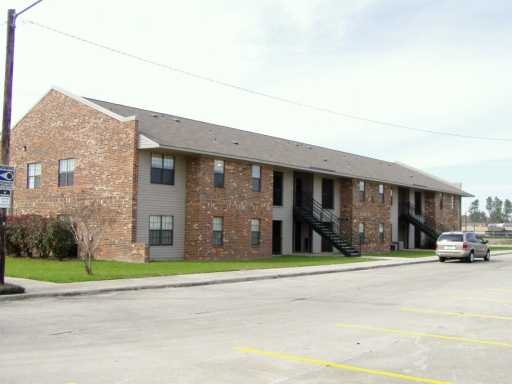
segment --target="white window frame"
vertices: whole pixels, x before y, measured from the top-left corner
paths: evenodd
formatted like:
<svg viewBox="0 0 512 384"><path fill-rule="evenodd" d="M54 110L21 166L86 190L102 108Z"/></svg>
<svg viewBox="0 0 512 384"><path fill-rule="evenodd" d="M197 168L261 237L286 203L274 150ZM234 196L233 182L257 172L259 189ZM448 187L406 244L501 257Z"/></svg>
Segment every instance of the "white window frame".
<svg viewBox="0 0 512 384"><path fill-rule="evenodd" d="M27 188L30 189L34 189L40 187L41 183L42 169L42 164L40 163L31 163L27 164Z"/></svg>
<svg viewBox="0 0 512 384"><path fill-rule="evenodd" d="M261 242L261 220L259 219L251 219L250 223L251 241L251 246L256 247L254 246L259 246ZM257 235L256 236L253 234L257 233Z"/></svg>

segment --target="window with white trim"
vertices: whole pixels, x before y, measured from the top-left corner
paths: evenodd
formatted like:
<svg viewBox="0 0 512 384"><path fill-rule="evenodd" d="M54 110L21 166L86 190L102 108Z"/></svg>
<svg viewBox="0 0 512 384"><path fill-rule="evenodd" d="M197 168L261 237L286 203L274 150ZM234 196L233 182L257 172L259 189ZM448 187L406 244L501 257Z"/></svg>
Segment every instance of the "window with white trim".
<svg viewBox="0 0 512 384"><path fill-rule="evenodd" d="M251 228L251 245L254 246L258 246L260 243L261 238L260 225L260 220L258 219L251 219L251 224L250 222Z"/></svg>
<svg viewBox="0 0 512 384"><path fill-rule="evenodd" d="M212 244L218 246L224 245L223 244L223 218L221 217L213 217L212 222Z"/></svg>
<svg viewBox="0 0 512 384"><path fill-rule="evenodd" d="M359 223L359 227L358 230L359 234L359 238L360 242L364 242L365 238L365 224L363 223Z"/></svg>
<svg viewBox="0 0 512 384"><path fill-rule="evenodd" d="M59 161L59 168L58 183L59 187L70 186L74 185L75 159L64 159Z"/></svg>
<svg viewBox="0 0 512 384"><path fill-rule="evenodd" d="M365 181L362 181L362 180L358 182L358 193L360 203L365 201Z"/></svg>
<svg viewBox="0 0 512 384"><path fill-rule="evenodd" d="M384 242L385 238L385 228L383 223L380 223L378 228L378 232L379 240L380 242Z"/></svg>
<svg viewBox="0 0 512 384"><path fill-rule="evenodd" d="M252 191L256 192L260 192L261 190L261 166L257 165L252 165L251 168Z"/></svg>
<svg viewBox="0 0 512 384"><path fill-rule="evenodd" d="M223 188L224 186L224 161L222 160L214 160L214 176L213 180L214 184L214 187L219 188Z"/></svg>
<svg viewBox="0 0 512 384"><path fill-rule="evenodd" d="M385 202L385 191L384 184L379 184L378 191L381 204Z"/></svg>
<svg viewBox="0 0 512 384"><path fill-rule="evenodd" d="M175 181L175 160L173 156L154 153L151 156L151 184L157 184L174 185Z"/></svg>
<svg viewBox="0 0 512 384"><path fill-rule="evenodd" d="M42 166L41 163L32 163L27 165L27 187L28 189L32 189L40 187L41 183Z"/></svg>
<svg viewBox="0 0 512 384"><path fill-rule="evenodd" d="M173 238L174 216L149 216L149 243L151 246L166 245L173 245Z"/></svg>

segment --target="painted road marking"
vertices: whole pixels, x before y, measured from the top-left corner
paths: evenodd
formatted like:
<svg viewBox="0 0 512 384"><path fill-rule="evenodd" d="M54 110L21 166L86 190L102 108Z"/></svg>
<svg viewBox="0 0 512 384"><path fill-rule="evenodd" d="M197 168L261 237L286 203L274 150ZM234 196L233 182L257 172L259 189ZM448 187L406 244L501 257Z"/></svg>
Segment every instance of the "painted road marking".
<svg viewBox="0 0 512 384"><path fill-rule="evenodd" d="M235 348L240 352L258 355L261 356L270 357L275 359L302 363L319 366L328 367L354 372L378 376L382 376L394 379L412 382L430 384L450 384L450 382L417 377L389 371L371 369L350 365L322 360L305 356L295 355L277 352L268 351L247 347Z"/></svg>
<svg viewBox="0 0 512 384"><path fill-rule="evenodd" d="M442 340L460 342L464 343L479 344L495 346L507 348L512 348L512 343L502 342L493 340L477 339L463 337L443 335L428 333L424 333L420 332L389 328L385 328L369 326L365 326L353 324L347 324L341 323L336 326L342 328L344 328L373 331L387 333L396 334L405 336L420 337L433 338Z"/></svg>
<svg viewBox="0 0 512 384"><path fill-rule="evenodd" d="M491 315L474 313L458 312L444 311L425 309L406 307L399 309L404 312L418 313L423 314L436 314L450 316L458 317L479 318L491 319L504 320L512 321L512 317L510 316Z"/></svg>

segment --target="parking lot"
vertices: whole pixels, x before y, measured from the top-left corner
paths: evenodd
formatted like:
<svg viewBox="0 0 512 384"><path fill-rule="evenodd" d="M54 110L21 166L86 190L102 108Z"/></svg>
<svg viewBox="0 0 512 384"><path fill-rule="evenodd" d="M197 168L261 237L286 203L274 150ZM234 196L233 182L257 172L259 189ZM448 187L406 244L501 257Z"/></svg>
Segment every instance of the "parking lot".
<svg viewBox="0 0 512 384"><path fill-rule="evenodd" d="M126 292L92 296L44 299L1 303L1 335L0 370L3 383L303 383L464 383L509 384L512 370L512 256L500 256L487 263L480 261L470 264L455 262L437 263L364 271L201 287Z"/></svg>

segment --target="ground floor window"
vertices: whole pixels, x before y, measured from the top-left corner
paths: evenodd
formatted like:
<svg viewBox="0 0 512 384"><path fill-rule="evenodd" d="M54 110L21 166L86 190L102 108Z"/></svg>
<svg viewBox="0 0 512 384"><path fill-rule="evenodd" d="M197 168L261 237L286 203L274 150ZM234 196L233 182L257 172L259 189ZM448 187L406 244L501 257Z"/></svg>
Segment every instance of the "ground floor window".
<svg viewBox="0 0 512 384"><path fill-rule="evenodd" d="M251 245L254 246L258 246L260 243L261 234L260 231L260 220L258 219L251 219Z"/></svg>
<svg viewBox="0 0 512 384"><path fill-rule="evenodd" d="M359 232L359 240L361 243L364 242L365 238L365 224L363 223L359 223L358 234Z"/></svg>
<svg viewBox="0 0 512 384"><path fill-rule="evenodd" d="M150 216L149 231L149 245L173 245L173 216Z"/></svg>
<svg viewBox="0 0 512 384"><path fill-rule="evenodd" d="M219 246L223 245L223 218L221 217L213 217L212 224L212 244L215 245Z"/></svg>
<svg viewBox="0 0 512 384"><path fill-rule="evenodd" d="M384 242L385 238L384 224L380 223L379 226L378 230L379 240L380 242Z"/></svg>

